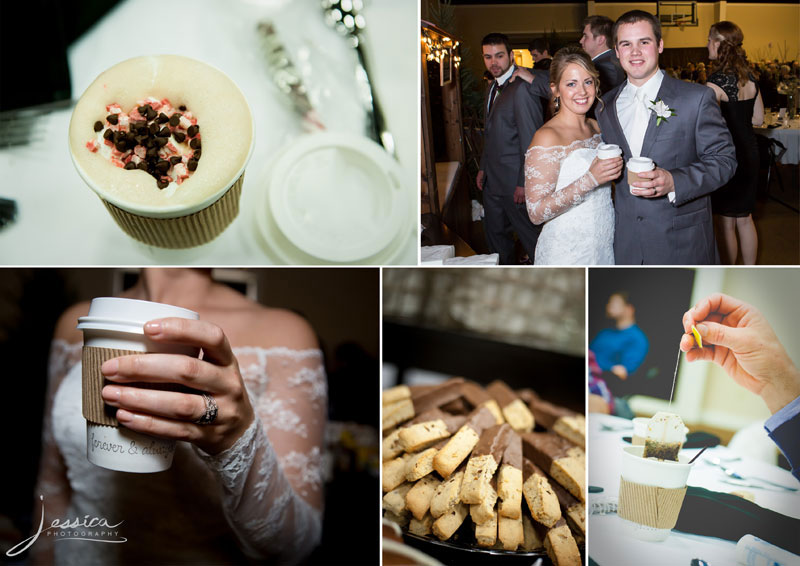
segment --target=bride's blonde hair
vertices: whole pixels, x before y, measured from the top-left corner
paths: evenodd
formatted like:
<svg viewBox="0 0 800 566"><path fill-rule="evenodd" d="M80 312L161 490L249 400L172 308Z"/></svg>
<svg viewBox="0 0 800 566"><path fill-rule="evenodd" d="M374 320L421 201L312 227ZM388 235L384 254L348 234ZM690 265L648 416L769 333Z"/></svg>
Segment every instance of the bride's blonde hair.
<svg viewBox="0 0 800 566"><path fill-rule="evenodd" d="M600 87L599 74L588 54L581 48L577 46L567 46L557 51L552 59L550 69L550 84L557 87L566 68L570 64L576 64L582 67L593 79L596 90L595 97L602 106L602 100L600 100Z"/></svg>

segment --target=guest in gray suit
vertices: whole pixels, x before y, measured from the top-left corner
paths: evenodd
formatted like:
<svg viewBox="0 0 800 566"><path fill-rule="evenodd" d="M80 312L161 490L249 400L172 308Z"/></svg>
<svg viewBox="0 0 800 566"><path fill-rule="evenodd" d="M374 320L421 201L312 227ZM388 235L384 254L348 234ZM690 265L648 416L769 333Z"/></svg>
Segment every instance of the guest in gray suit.
<svg viewBox="0 0 800 566"><path fill-rule="evenodd" d="M531 96L528 85L522 81L508 81L515 69L508 39L504 34L492 33L482 39L482 50L485 66L495 79L488 92L485 108L484 146L480 168L476 180L478 188L483 191L484 217L484 227L488 246L491 252L498 253L501 264L517 264L514 252L514 230L532 261L540 228L529 221L525 204L524 185L524 163L525 153L535 132L543 123L542 105L538 99Z"/></svg>
<svg viewBox="0 0 800 566"><path fill-rule="evenodd" d="M635 10L623 14L614 24L613 35L617 55L628 79L603 97L604 104L596 110L604 141L621 146L625 162L631 157L650 157L655 163L656 169L638 174L647 181L636 182L637 188L628 188L627 171L616 185L615 200L616 217L614 251L616 264L718 264L718 256L714 237L709 193L724 185L734 174L736 167L735 148L712 91L707 88L673 79L658 68L658 58L663 49L660 23L651 13Z"/></svg>
<svg viewBox="0 0 800 566"><path fill-rule="evenodd" d="M581 46L589 55L600 76L600 89L602 93L608 92L626 80L626 76L612 47L612 31L614 23L609 17L598 15L594 15L585 18L582 37L580 41Z"/></svg>

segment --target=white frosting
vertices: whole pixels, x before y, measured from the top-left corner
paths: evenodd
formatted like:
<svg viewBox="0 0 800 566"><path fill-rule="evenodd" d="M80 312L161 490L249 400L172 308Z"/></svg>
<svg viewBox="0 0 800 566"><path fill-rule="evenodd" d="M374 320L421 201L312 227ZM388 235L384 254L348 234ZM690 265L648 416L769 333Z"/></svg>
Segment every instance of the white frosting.
<svg viewBox="0 0 800 566"><path fill-rule="evenodd" d="M653 441L669 443L684 443L688 432L688 428L684 426L682 419L676 414L661 411L656 413L650 420L647 427L647 439Z"/></svg>
<svg viewBox="0 0 800 566"><path fill-rule="evenodd" d="M253 121L249 106L237 86L222 72L204 63L183 56L161 55L134 58L121 62L104 72L89 86L76 105L70 124L69 137L71 154L80 174L101 197L129 211L153 215L165 215L200 208L212 202L237 179L243 170L253 145ZM137 101L149 97L158 100L166 98L174 105L186 104L202 128L202 158L196 171L176 190L172 187L162 191L157 188L155 179L145 171L123 169L113 165L104 154L101 137L97 153L87 150L86 141L92 138L94 122L105 119L107 104L118 103L122 109L132 108Z"/></svg>

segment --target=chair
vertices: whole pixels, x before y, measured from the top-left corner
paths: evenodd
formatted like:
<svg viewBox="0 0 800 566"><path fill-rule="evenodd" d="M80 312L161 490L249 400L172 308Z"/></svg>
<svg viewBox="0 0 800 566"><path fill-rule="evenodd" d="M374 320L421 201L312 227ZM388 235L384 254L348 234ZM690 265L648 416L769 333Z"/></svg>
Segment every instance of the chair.
<svg viewBox="0 0 800 566"><path fill-rule="evenodd" d="M775 196L770 193L770 184L773 170L774 170L780 192L784 195L785 191L782 178L778 165L781 159L788 149L779 141L769 137L757 134L756 137L758 142L761 168L767 169L765 190L767 197L772 199L793 211L800 213L800 210L789 203Z"/></svg>

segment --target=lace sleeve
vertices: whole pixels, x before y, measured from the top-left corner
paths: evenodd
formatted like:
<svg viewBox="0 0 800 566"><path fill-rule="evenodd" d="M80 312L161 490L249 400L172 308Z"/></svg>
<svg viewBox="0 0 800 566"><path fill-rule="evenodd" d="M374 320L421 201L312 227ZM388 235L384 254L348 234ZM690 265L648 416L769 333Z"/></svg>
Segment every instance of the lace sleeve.
<svg viewBox="0 0 800 566"><path fill-rule="evenodd" d="M317 350L290 350L285 348L259 349L236 349L242 373L258 417L230 449L212 457L196 447L198 454L216 474L223 488L223 505L227 519L246 552L253 557L278 559L282 563L298 563L315 548L321 539L323 480L321 459L327 403L327 387L321 352ZM254 356L253 363L243 363Z"/></svg>
<svg viewBox="0 0 800 566"><path fill-rule="evenodd" d="M598 186L597 182L589 171L572 183L556 192L556 185L559 174L561 163L566 158L566 151L564 146L545 147L541 146L531 146L526 154L525 167L525 193L527 210L531 221L536 224L541 224L559 215L569 209L581 203L587 193Z"/></svg>
<svg viewBox="0 0 800 566"><path fill-rule="evenodd" d="M48 383L44 411L42 434L42 447L35 496L33 518L39 517L41 504L40 495L44 497L49 516L64 517L71 498L71 491L67 475L65 462L55 442L52 425L52 410L54 398L60 384L71 368L80 361L82 343L69 343L60 339L54 339L51 345L48 369ZM52 556L53 537L40 537L35 545L31 547L32 563L53 562L48 556Z"/></svg>

